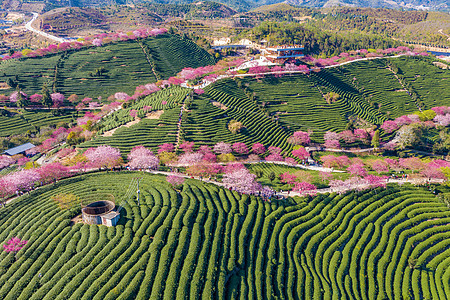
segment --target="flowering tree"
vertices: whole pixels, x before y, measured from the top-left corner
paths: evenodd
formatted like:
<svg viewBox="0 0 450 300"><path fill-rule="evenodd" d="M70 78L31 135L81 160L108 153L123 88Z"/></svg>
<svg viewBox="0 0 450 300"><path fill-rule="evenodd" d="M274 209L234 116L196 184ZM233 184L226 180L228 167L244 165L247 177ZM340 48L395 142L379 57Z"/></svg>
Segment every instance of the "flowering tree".
<svg viewBox="0 0 450 300"><path fill-rule="evenodd" d="M367 171L364 166L363 164L359 163L354 163L348 167L347 170L350 173L356 175L362 176L366 176L367 175Z"/></svg>
<svg viewBox="0 0 450 300"><path fill-rule="evenodd" d="M253 143L252 149L252 153L259 155L264 154L266 151L266 149L264 145L260 143L255 143L254 145Z"/></svg>
<svg viewBox="0 0 450 300"><path fill-rule="evenodd" d="M194 142L187 142L187 141L183 143L178 147L182 150L187 153L189 152L193 152L194 146L195 146Z"/></svg>
<svg viewBox="0 0 450 300"><path fill-rule="evenodd" d="M294 184L296 181L297 177L295 175L288 173L290 172L286 172L281 174L280 175L280 180L282 183L289 184Z"/></svg>
<svg viewBox="0 0 450 300"><path fill-rule="evenodd" d="M11 173L1 178L0 189L1 189L0 194L5 197L14 193L18 191L28 191L32 189L37 181L41 178L40 174L34 169L30 169L28 170L22 170L17 172Z"/></svg>
<svg viewBox="0 0 450 300"><path fill-rule="evenodd" d="M288 140L289 143L296 145L308 145L310 142L310 133L301 131L296 131Z"/></svg>
<svg viewBox="0 0 450 300"><path fill-rule="evenodd" d="M188 165L193 165L199 163L203 160L204 155L202 153L196 152L188 152L186 153L185 153L179 157L178 162L181 165L190 166Z"/></svg>
<svg viewBox="0 0 450 300"><path fill-rule="evenodd" d="M50 95L53 102L53 107L57 108L62 106L63 103L65 98L63 94L59 93L54 93Z"/></svg>
<svg viewBox="0 0 450 300"><path fill-rule="evenodd" d="M204 176L202 177L212 176L222 172L223 168L222 166L216 163L209 163L204 161L190 166L186 169L186 173L192 176Z"/></svg>
<svg viewBox="0 0 450 300"><path fill-rule="evenodd" d="M242 154L246 154L248 153L248 149L245 143L239 142L232 144L232 148L235 153Z"/></svg>
<svg viewBox="0 0 450 300"><path fill-rule="evenodd" d="M338 168L342 168L346 166L350 165L350 160L347 156L343 155L344 156L325 155L327 156L323 156L320 158L323 163L323 166L329 168L334 167Z"/></svg>
<svg viewBox="0 0 450 300"><path fill-rule="evenodd" d="M174 175L169 175L171 176L167 176L166 181L171 184L173 187L177 187L183 184L186 178Z"/></svg>
<svg viewBox="0 0 450 300"><path fill-rule="evenodd" d="M156 157L150 149L146 148L143 146L135 146L130 152L128 156L129 166L133 169L151 169L155 170L159 168L159 161L158 157Z"/></svg>
<svg viewBox="0 0 450 300"><path fill-rule="evenodd" d="M5 155L0 155L0 169L2 169L9 166L14 163L15 163L15 159L12 158L12 157Z"/></svg>
<svg viewBox="0 0 450 300"><path fill-rule="evenodd" d="M355 136L351 130L344 130L346 131L342 131L339 135L340 139L342 139L345 143L350 144L355 142L356 141L356 137Z"/></svg>
<svg viewBox="0 0 450 300"><path fill-rule="evenodd" d="M308 151L303 147L299 147L301 148L292 151L292 155L300 159L300 160L304 160L310 157L310 155Z"/></svg>
<svg viewBox="0 0 450 300"><path fill-rule="evenodd" d="M203 154L203 159L204 161L212 163L217 161L217 158L215 154L211 152L206 152L208 153Z"/></svg>
<svg viewBox="0 0 450 300"><path fill-rule="evenodd" d="M445 127L450 125L450 113L448 113L444 115L436 115L433 120L434 120L437 124Z"/></svg>
<svg viewBox="0 0 450 300"><path fill-rule="evenodd" d="M407 158L400 158L399 161L399 165L404 168L414 171L420 171L424 169L425 167L425 165L419 158L415 157L411 157Z"/></svg>
<svg viewBox="0 0 450 300"><path fill-rule="evenodd" d="M14 253L19 251L20 250L26 245L28 241L26 240L21 240L21 239L17 237L14 237L9 240L3 245L4 251L9 253L14 252Z"/></svg>
<svg viewBox="0 0 450 300"><path fill-rule="evenodd" d="M219 142L214 146L213 151L220 154L227 154L232 152L232 149L230 144L223 142Z"/></svg>
<svg viewBox="0 0 450 300"><path fill-rule="evenodd" d="M371 168L379 174L384 172L388 172L389 170L389 168L387 162L383 160L379 159L374 161L371 163Z"/></svg>
<svg viewBox="0 0 450 300"><path fill-rule="evenodd" d="M386 133L390 133L398 129L399 127L396 121L387 120L382 124L380 128L384 130Z"/></svg>
<svg viewBox="0 0 450 300"><path fill-rule="evenodd" d="M225 173L222 182L226 185L224 186L231 189L242 193L249 194L253 194L257 192L262 188L260 184L256 182L256 175L252 174L245 168L241 168L241 169L233 171L234 172Z"/></svg>
<svg viewBox="0 0 450 300"><path fill-rule="evenodd" d="M359 140L363 142L367 142L369 137L369 136L368 132L364 129L355 129L354 132L355 137Z"/></svg>
<svg viewBox="0 0 450 300"><path fill-rule="evenodd" d="M325 147L328 148L340 148L340 144L338 140L326 140L324 144Z"/></svg>
<svg viewBox="0 0 450 300"><path fill-rule="evenodd" d="M42 182L47 183L55 182L56 181L62 178L66 177L70 175L69 169L65 166L59 163L51 163L41 166L38 170L39 174Z"/></svg>
<svg viewBox="0 0 450 300"><path fill-rule="evenodd" d="M94 167L100 167L98 168L104 167L111 168L115 166L120 165L122 161L121 155L119 149L110 146L104 145L96 148L89 148L84 154L86 157Z"/></svg>
<svg viewBox="0 0 450 300"><path fill-rule="evenodd" d="M160 144L158 151L159 154L163 152L173 152L175 148L173 144L166 143L161 145Z"/></svg>

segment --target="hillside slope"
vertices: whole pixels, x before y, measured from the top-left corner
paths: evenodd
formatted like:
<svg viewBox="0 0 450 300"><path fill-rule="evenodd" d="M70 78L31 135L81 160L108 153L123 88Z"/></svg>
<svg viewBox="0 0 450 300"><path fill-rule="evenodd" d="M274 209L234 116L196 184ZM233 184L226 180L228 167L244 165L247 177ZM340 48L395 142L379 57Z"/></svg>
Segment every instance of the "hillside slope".
<svg viewBox="0 0 450 300"><path fill-rule="evenodd" d="M175 143L178 132L182 140L193 141L197 145L205 144L211 146L221 141L230 143L243 142L249 145L257 142L289 150L293 147L287 141L294 131L300 130L313 132L312 138L313 142L323 142L323 136L326 131L341 132L352 124L369 124L380 125L386 120L395 118L418 111L420 107L425 110L435 106L450 105L450 91L446 88L449 84L449 72L432 64L432 59L425 57L403 57L399 58L355 62L344 66L322 70L318 73L289 75L279 78L271 76L257 79L250 77L220 80L206 88L204 94L194 96L188 107L188 111L184 111L179 132L176 127L179 119L180 107L190 90L178 87L174 87L155 93L123 110L106 117L99 125L100 132L93 140L80 145L84 148L106 144L119 148L122 153L128 153L132 147L142 144L155 150L162 142ZM121 128L110 136L104 137L103 133L135 120L128 114L135 109L142 121L128 128ZM163 114L157 119L147 119L144 106L151 106L154 111L162 110ZM227 125L233 120L241 122L245 128L240 132L235 134L230 132ZM326 101L326 95L331 92L337 93L340 97L335 101ZM167 103L162 105L162 99L166 99Z"/></svg>
<svg viewBox="0 0 450 300"><path fill-rule="evenodd" d="M213 64L214 60L210 54L188 39L184 39L177 35L164 34L153 38L123 42L112 43L102 47L95 47L83 48L77 51L62 52L42 57L4 61L0 63L0 82L5 82L10 79L21 85L23 91L29 95L40 92L44 82L53 87L53 91L69 95L75 93L81 98L87 97L96 98L101 97L105 98L119 91L133 94L136 86L154 82L160 79L165 79L176 74L186 67L198 67ZM2 90L2 93L8 94L14 92L13 88ZM102 68L101 75L96 71Z"/></svg>
<svg viewBox="0 0 450 300"><path fill-rule="evenodd" d="M0 213L0 242L16 236L29 241L16 255L2 251L0 255L0 299L179 299L192 298L223 299L261 299L380 298L409 298L443 299L449 294L450 258L450 209L428 190L408 187L393 187L339 195L333 194L293 200L268 202L193 180L187 180L179 194L166 182L165 177L132 172L122 173L113 172L80 176L38 189L3 208ZM112 199L123 205L119 225L115 227L71 223L71 218L80 213L80 200L85 204L96 199ZM139 206L133 196L123 203L129 183L136 176L142 177L140 184L141 197ZM52 197L57 195L72 195L79 198L70 209L60 209Z"/></svg>

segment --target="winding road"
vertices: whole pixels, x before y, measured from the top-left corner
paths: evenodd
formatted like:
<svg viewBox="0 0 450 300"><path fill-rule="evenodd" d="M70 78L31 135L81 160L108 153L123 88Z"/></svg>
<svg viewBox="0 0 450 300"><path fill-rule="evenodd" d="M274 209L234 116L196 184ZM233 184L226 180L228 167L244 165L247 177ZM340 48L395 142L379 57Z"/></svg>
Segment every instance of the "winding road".
<svg viewBox="0 0 450 300"><path fill-rule="evenodd" d="M59 43L62 43L67 41L69 40L52 35L49 34L40 30L36 29L32 27L32 23L38 18L39 14L35 12L32 12L33 17L32 18L29 22L26 23L25 27L26 29L44 37Z"/></svg>

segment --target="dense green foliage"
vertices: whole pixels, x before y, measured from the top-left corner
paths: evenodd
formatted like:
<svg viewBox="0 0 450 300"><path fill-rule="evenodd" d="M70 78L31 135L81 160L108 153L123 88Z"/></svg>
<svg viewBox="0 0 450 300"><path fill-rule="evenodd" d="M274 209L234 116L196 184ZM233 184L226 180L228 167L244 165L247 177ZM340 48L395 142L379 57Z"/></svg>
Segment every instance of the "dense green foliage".
<svg viewBox="0 0 450 300"><path fill-rule="evenodd" d="M186 67L198 67L213 64L215 60L207 52L199 47L191 40L175 35L164 34L153 38L148 38L142 41L138 40L114 43L101 47L92 47L55 54L43 57L4 61L0 63L0 80L5 82L10 79L19 84L23 91L30 95L36 93L40 93L44 83L48 83L53 92L63 93L67 97L73 93L77 94L80 98L89 97L96 99L100 97L106 98L116 92L125 92L132 95L136 86L153 82L173 76ZM10 93L15 90L11 88L3 91L3 93ZM104 72L100 74L95 71L102 67Z"/></svg>
<svg viewBox="0 0 450 300"><path fill-rule="evenodd" d="M379 35L362 34L354 32L347 33L332 31L327 32L322 29L311 26L300 25L296 23L263 22L242 35L249 35L257 41L265 39L272 45L297 44L304 45L306 53L313 55L334 56L346 51L371 48L382 48L382 49L399 46L401 43Z"/></svg>
<svg viewBox="0 0 450 300"><path fill-rule="evenodd" d="M449 293L450 262L449 257L450 212L448 207L429 191L411 187L382 189L342 195L323 195L312 198L270 203L191 180L186 182L181 193L175 192L161 176L144 175L141 181L141 206L132 199L124 207L119 225L111 228L94 225L70 224L70 219L80 212L79 204L68 210L61 210L51 197L60 194L73 194L82 200L100 198L113 193L117 202L121 202L131 180L137 173L102 173L82 176L61 181L52 186L42 188L13 202L0 212L1 242L15 235L30 241L16 254L1 252L0 257L0 298L5 299L125 299L196 298L220 299L229 298L330 298L334 297L363 298L445 298Z"/></svg>

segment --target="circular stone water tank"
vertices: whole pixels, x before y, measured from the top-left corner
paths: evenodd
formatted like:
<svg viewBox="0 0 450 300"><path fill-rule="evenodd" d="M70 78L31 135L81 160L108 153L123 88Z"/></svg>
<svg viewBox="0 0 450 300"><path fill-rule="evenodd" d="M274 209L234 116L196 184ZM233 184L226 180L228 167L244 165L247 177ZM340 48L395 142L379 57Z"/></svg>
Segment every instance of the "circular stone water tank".
<svg viewBox="0 0 450 300"><path fill-rule="evenodd" d="M102 201L97 201L89 204L86 206L82 208L82 217L83 221L87 224L102 224L102 220L101 217L113 211L115 207L115 203L111 201L107 200L100 200Z"/></svg>

